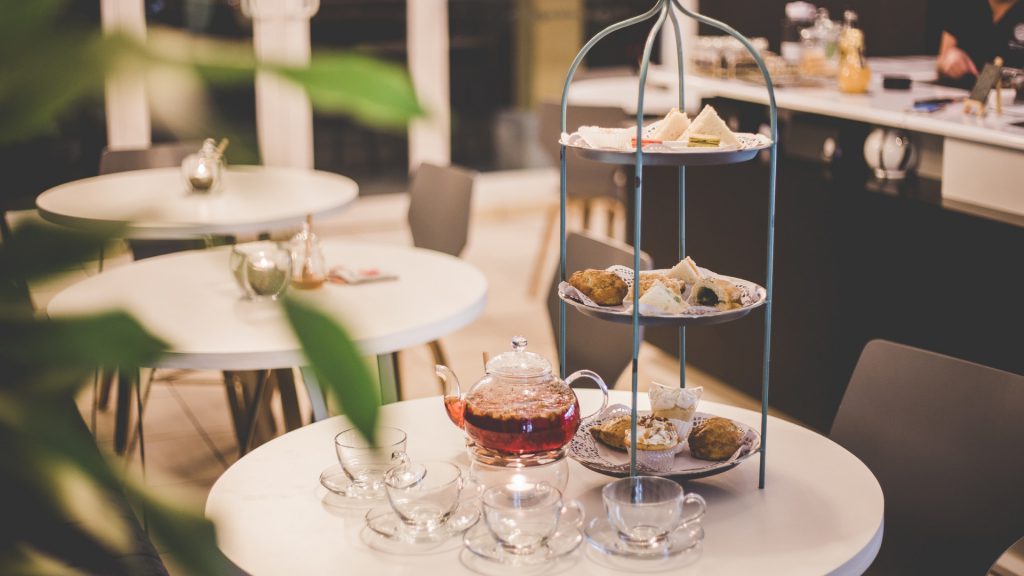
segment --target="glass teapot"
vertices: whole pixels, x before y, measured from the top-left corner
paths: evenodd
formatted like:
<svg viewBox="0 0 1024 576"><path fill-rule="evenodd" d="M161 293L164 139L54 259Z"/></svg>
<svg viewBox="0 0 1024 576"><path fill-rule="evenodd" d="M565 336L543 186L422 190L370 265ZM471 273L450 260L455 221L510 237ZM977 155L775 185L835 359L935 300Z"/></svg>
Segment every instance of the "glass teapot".
<svg viewBox="0 0 1024 576"><path fill-rule="evenodd" d="M608 389L601 377L589 370L579 370L563 380L553 374L551 364L540 355L526 350L527 340L520 335L512 339L513 351L503 353L487 362L485 375L463 395L458 379L450 369L441 365L436 366L436 372L445 384L444 404L449 416L455 425L465 430L473 444L471 452L476 459L493 464L531 465L549 462L564 455L563 449L573 438L582 421L578 399L569 384L582 377L592 378L603 392L602 406L594 414L602 412L608 404Z"/></svg>

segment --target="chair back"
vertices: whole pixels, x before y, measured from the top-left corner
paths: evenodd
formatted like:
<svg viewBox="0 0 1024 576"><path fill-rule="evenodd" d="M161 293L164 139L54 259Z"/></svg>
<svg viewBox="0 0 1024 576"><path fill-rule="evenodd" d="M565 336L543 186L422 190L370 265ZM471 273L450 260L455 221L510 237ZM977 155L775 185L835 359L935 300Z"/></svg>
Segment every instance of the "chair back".
<svg viewBox="0 0 1024 576"><path fill-rule="evenodd" d="M623 200L625 195L619 182L624 182L624 177L616 174L621 173L621 168L615 165L595 162L578 157L572 150L566 150L567 171L566 192L568 197L586 199L605 197ZM589 125L612 127L621 126L630 119L619 107L568 106L567 111L567 131L571 133L580 126ZM560 161L560 133L561 106L560 101L545 101L540 104L539 119L539 135L542 147L551 161L557 166Z"/></svg>
<svg viewBox="0 0 1024 576"><path fill-rule="evenodd" d="M568 304L566 310L566 374L582 369L589 369L598 373L611 388L619 377L632 360L632 329L629 325L613 323L585 316ZM577 232L569 232L566 241L566 261L568 273L589 268L603 269L613 265L633 266L633 247L618 241ZM559 301L557 290L560 279L557 269L548 294L548 313L556 344L559 337ZM646 254L641 252L641 269L648 270L652 265L652 259Z"/></svg>
<svg viewBox="0 0 1024 576"><path fill-rule="evenodd" d="M200 145L196 143L179 143L159 144L153 145L149 148L116 150L104 149L100 161L99 174L107 174L142 169L172 167L180 166L185 157L199 149Z"/></svg>
<svg viewBox="0 0 1024 576"><path fill-rule="evenodd" d="M833 425L830 437L860 458L879 480L886 501L883 543L869 574L984 574L1005 549L1024 533L1024 377L942 355L882 340L869 341L857 364Z"/></svg>
<svg viewBox="0 0 1024 576"><path fill-rule="evenodd" d="M415 246L459 256L467 244L472 194L476 172L453 166L444 167L423 162L415 172L411 185L408 219Z"/></svg>

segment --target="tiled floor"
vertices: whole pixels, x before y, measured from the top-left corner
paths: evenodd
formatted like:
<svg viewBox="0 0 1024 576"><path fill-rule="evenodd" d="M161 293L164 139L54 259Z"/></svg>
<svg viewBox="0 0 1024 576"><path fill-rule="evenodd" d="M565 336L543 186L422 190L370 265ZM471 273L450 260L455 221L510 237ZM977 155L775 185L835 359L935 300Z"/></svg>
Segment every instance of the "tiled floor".
<svg viewBox="0 0 1024 576"><path fill-rule="evenodd" d="M489 280L488 306L477 321L442 340L454 371L467 376L481 374L481 351L499 352L507 349L512 335L521 334L528 337L532 349L552 358L557 354L542 297L527 297L527 280L537 254L546 213L556 199L557 172L542 171L481 174L475 192L470 242L462 257L482 270ZM239 455L220 373L162 370L157 373L145 404L144 428L147 483L154 487L182 492L183 497L202 507L209 487ZM338 218L319 224L318 229L323 236L342 236L383 243L411 244L405 221L406 199L399 195L363 198ZM432 370L433 359L425 345L400 354L404 396L410 398L439 394L440 389ZM673 381L679 368L673 358L646 344L641 351L640 382L644 385L651 380ZM758 402L694 371L688 378L705 386L707 399L756 408ZM34 300L40 308L67 283L95 272L91 267L32 288ZM112 446L113 401L110 408L97 414L96 429L100 445ZM545 251L544 287L549 282L558 258L555 237ZM87 423L91 417L92 390L88 386L79 399ZM106 266L124 265L129 259L124 254L108 259ZM616 385L629 388L628 370ZM138 449L129 462L138 469Z"/></svg>

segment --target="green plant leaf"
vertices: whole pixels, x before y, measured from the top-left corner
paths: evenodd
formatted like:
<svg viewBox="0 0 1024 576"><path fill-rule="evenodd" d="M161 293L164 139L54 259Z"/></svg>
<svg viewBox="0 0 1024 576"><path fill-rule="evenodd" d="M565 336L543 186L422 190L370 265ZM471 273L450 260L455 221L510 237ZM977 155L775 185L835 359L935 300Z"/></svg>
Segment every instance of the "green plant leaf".
<svg viewBox="0 0 1024 576"><path fill-rule="evenodd" d="M95 233L89 233L53 226L49 226L33 223L26 223L15 230L12 238L0 247L0 279L26 281L40 278L64 271L83 262L96 257L109 241L120 233L122 227L114 227Z"/></svg>
<svg viewBox="0 0 1024 576"><path fill-rule="evenodd" d="M293 297L286 297L284 301L284 307L292 327L300 342L322 388L339 402L351 423L370 441L374 438L378 416L380 397L375 381L366 365L362 355L343 328L326 315L308 304Z"/></svg>
<svg viewBox="0 0 1024 576"><path fill-rule="evenodd" d="M262 65L266 68L305 87L314 106L321 110L351 114L355 119L374 125L392 127L404 127L414 118L422 116L424 112L417 99L410 79L404 68L381 60L353 53L320 53L313 56L307 68L296 68Z"/></svg>
<svg viewBox="0 0 1024 576"><path fill-rule="evenodd" d="M159 544L164 554L169 554L184 571L189 574L215 576L219 574L231 574L230 563L216 545L216 534L211 521L168 499L156 496L154 492L130 482L126 486L127 492L143 502L150 533Z"/></svg>
<svg viewBox="0 0 1024 576"><path fill-rule="evenodd" d="M97 366L148 366L167 349L167 344L151 334L136 320L125 312L116 311L92 316L41 321L28 318L9 318L0 320L0 365L19 371L77 369L88 371ZM3 386L10 386L15 383L7 381Z"/></svg>

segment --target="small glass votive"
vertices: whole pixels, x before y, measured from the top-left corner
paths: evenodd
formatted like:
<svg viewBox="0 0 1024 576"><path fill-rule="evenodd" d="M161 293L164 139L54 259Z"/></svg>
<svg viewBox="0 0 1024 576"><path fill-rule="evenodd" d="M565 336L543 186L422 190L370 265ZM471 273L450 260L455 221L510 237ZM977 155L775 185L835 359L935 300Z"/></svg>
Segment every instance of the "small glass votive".
<svg viewBox="0 0 1024 576"><path fill-rule="evenodd" d="M191 193L204 194L211 194L219 192L222 186L224 165L222 152L216 145L213 139L206 139L198 152L188 155L182 162L182 172L187 188Z"/></svg>
<svg viewBox="0 0 1024 576"><path fill-rule="evenodd" d="M238 286L243 293L247 294L243 272L243 265L245 264L249 254L261 251L270 251L283 248L280 243L272 241L257 241L235 244L232 248L229 259L229 267Z"/></svg>
<svg viewBox="0 0 1024 576"><path fill-rule="evenodd" d="M243 287L248 297L254 300L275 300L287 289L290 280L291 262L291 254L289 250L280 247L268 248L270 249L256 250L247 254L241 267L242 281Z"/></svg>

